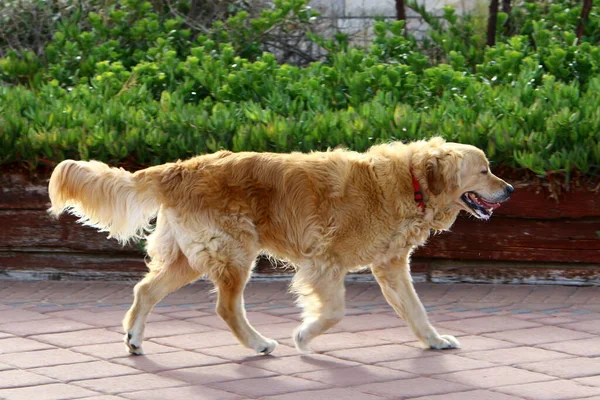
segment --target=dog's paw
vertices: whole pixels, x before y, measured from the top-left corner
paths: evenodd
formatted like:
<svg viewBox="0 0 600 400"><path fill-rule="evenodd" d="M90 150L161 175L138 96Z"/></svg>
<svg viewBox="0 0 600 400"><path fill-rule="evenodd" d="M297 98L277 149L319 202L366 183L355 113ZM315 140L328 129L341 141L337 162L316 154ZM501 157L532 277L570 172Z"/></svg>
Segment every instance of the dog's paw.
<svg viewBox="0 0 600 400"><path fill-rule="evenodd" d="M449 335L440 335L435 338L429 341L428 346L432 349L439 349L437 350L446 349L459 348L460 344L458 340L453 336Z"/></svg>
<svg viewBox="0 0 600 400"><path fill-rule="evenodd" d="M272 353L278 344L279 343L275 340L269 339L265 339L265 341L255 346L255 351L264 355L268 355L268 354Z"/></svg>
<svg viewBox="0 0 600 400"><path fill-rule="evenodd" d="M312 349L309 344L311 340L306 336L308 336L306 330L300 327L295 330L293 337L296 349L300 352L307 354L312 353Z"/></svg>
<svg viewBox="0 0 600 400"><path fill-rule="evenodd" d="M141 342L137 343L132 337L132 333L126 333L124 337L124 343L125 343L130 354L137 355L142 355L144 354L143 350L141 346Z"/></svg>

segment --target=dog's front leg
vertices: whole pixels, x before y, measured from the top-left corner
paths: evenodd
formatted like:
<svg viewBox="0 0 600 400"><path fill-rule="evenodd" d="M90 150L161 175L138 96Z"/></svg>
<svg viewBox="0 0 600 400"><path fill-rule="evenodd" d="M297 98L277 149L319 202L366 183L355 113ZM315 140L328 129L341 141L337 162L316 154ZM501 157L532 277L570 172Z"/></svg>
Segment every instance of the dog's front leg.
<svg viewBox="0 0 600 400"><path fill-rule="evenodd" d="M430 323L425 310L414 289L408 263L408 255L384 264L373 265L371 269L382 290L384 296L389 304L393 307L397 314L407 322L416 336L426 345L430 348L435 349L457 348L460 344L455 337L448 335L440 335Z"/></svg>

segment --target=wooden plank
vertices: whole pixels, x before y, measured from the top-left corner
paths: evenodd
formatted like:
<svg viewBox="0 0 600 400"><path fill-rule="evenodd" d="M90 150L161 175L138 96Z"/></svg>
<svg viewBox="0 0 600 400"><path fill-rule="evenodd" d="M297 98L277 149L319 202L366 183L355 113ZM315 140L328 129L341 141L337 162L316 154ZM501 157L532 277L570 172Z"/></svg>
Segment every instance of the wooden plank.
<svg viewBox="0 0 600 400"><path fill-rule="evenodd" d="M0 229L0 248L12 250L27 250L46 249L66 251L70 250L96 252L109 252L115 254L141 254L141 249L133 245L123 246L113 239L107 241L107 233L99 232L95 229L78 224L75 217L68 215L61 216L57 221L44 210L0 210L0 225L6 229Z"/></svg>
<svg viewBox="0 0 600 400"><path fill-rule="evenodd" d="M142 257L117 256L112 256L105 254L68 253L54 252L20 252L4 251L0 253L0 276L4 271L25 270L53 271L57 270L64 271L76 270L85 271L91 276L98 273L122 272L133 273L142 273L147 271L144 261Z"/></svg>
<svg viewBox="0 0 600 400"><path fill-rule="evenodd" d="M7 209L47 209L50 205L47 186L49 177L32 177L26 174L8 173L0 174L0 210Z"/></svg>
<svg viewBox="0 0 600 400"><path fill-rule="evenodd" d="M484 283L536 284L587 285L600 285L600 265L586 264L571 264L525 263L473 261L455 261L439 259L422 259L413 261L412 267L419 266L412 271L413 279L420 281L430 281L438 283L461 282ZM53 253L0 253L0 279L89 280L118 280L137 281L145 274L146 270L140 258L110 257L102 254L96 255ZM278 269L272 271L278 274L288 275L293 272ZM364 279L372 279L368 270L359 275ZM358 275L353 274L348 279L356 279ZM259 268L258 273L270 273Z"/></svg>
<svg viewBox="0 0 600 400"><path fill-rule="evenodd" d="M518 185L512 195L511 199L494 212L496 216L508 216L539 219L560 219L573 218L600 217L600 193L574 188L569 192L565 192L559 195L557 200L553 199L547 191Z"/></svg>
<svg viewBox="0 0 600 400"><path fill-rule="evenodd" d="M440 283L465 282L470 283L527 284L546 284L579 285L591 284L596 285L600 284L600 268L594 268L575 267L564 268L560 266L548 267L534 267L526 265L498 266L477 266L473 267L462 265L449 268L434 266L429 273L431 282Z"/></svg>
<svg viewBox="0 0 600 400"><path fill-rule="evenodd" d="M582 263L593 263L598 262L598 252L590 250L585 251L577 250L566 251L562 250L527 248L505 248L489 250L474 250L458 251L453 249L446 251L438 251L433 247L424 252L419 252L415 259L422 257L457 260L497 260L518 262L522 261L541 262L545 261L566 263L565 268L569 268L569 264Z"/></svg>
<svg viewBox="0 0 600 400"><path fill-rule="evenodd" d="M417 250L415 257L424 257L466 260L511 260L561 262L600 262L600 239L597 232L600 228L600 222L596 219L574 220L530 220L519 218L500 218L496 217L487 222L483 222L465 218L459 218L451 231L432 237L426 245Z"/></svg>
<svg viewBox="0 0 600 400"><path fill-rule="evenodd" d="M28 252L0 251L0 277L17 277L19 273L24 273L35 279L60 279L61 275L78 279L95 279L95 277L109 276L115 279L124 279L128 277L138 278L148 271L143 256L116 255L105 252L96 254L73 252L50 252L46 251ZM254 273L276 275L294 273L293 269L285 268L283 264L274 265L268 258L259 257Z"/></svg>

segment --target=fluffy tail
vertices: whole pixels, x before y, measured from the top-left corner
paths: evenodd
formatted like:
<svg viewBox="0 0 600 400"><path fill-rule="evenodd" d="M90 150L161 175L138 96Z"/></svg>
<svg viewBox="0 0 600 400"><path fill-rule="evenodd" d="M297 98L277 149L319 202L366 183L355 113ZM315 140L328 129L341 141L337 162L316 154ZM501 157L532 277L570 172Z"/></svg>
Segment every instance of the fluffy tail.
<svg viewBox="0 0 600 400"><path fill-rule="evenodd" d="M95 161L81 161L65 160L58 165L53 172L49 184L49 194L52 207L48 210L52 215L57 216L66 211L80 217L78 222L109 232L109 238L114 237L122 243L126 243L131 239L141 238L145 231L149 229L151 219L157 214L160 204L152 181L148 175L139 173L133 174L120 168L111 168L106 164Z"/></svg>

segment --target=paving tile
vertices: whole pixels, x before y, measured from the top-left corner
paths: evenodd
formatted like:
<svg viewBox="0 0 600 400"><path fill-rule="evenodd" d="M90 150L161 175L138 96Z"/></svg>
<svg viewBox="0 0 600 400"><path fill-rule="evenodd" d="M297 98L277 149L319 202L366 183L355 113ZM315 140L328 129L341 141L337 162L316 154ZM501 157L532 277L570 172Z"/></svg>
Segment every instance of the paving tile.
<svg viewBox="0 0 600 400"><path fill-rule="evenodd" d="M121 358L115 358L111 362L129 366L136 369L151 373L180 368L194 367L201 366L226 363L226 360L203 354L187 351L179 351L177 352L163 353L140 356L132 356Z"/></svg>
<svg viewBox="0 0 600 400"><path fill-rule="evenodd" d="M551 363L547 362L541 362L520 364L519 367L528 370L538 372L557 377L568 379L596 375L600 375L600 358L575 357L575 358L564 359L559 362L555 362Z"/></svg>
<svg viewBox="0 0 600 400"><path fill-rule="evenodd" d="M600 394L600 388L586 386L573 381L565 380L554 380L554 381L535 383L523 384L512 386L506 386L494 389L512 395L539 400L553 400L574 399L582 397L587 397Z"/></svg>
<svg viewBox="0 0 600 400"><path fill-rule="evenodd" d="M0 339L0 354L14 353L19 352L47 349L53 348L53 346L48 344L39 342L35 340L28 339L19 337L10 337L12 338Z"/></svg>
<svg viewBox="0 0 600 400"><path fill-rule="evenodd" d="M53 317L58 317L72 320L96 327L121 327L121 322L125 315L127 310L119 308L121 309L105 312L95 312L88 310L77 309L54 312L50 314ZM170 318L154 312L149 315L147 320L149 323L157 321L162 321Z"/></svg>
<svg viewBox="0 0 600 400"><path fill-rule="evenodd" d="M142 371L125 366L103 361L93 361L91 362L81 363L74 365L62 365L30 369L31 372L66 382L107 377L125 375L140 374Z"/></svg>
<svg viewBox="0 0 600 400"><path fill-rule="evenodd" d="M251 398L267 396L271 399L323 398L366 399L426 396L430 400L476 399L491 400L586 398L600 398L600 349L600 306L594 302L597 290L569 287L482 285L458 284L454 285L416 284L421 296L430 309L429 316L440 333L458 335L462 348L442 352L423 349L408 327L386 304L376 284L369 282L349 282L347 286L347 316L340 324L314 341L314 349L325 354L300 356L293 347L292 332L299 324L300 309L293 307L293 297L286 292L286 282L251 283L246 291L249 320L265 335L281 342L273 356L258 355L238 343L214 311L215 295L208 293L209 283L202 281L178 291L163 301L150 316L144 347L145 357L129 356L122 341L121 321L131 302L131 285L119 283L71 282L0 282L0 385L33 385L2 390L0 398L52 399L84 397L94 400L132 399ZM69 385L52 383L52 379L72 381ZM317 366L306 362L307 358L322 361ZM85 388L94 390L75 393L66 392ZM39 386L49 391L33 392ZM54 345L72 350L55 349Z"/></svg>
<svg viewBox="0 0 600 400"><path fill-rule="evenodd" d="M11 332L5 329L5 328L11 325L19 322L28 321L38 320L43 319L49 319L46 315L36 312L21 309L13 308L8 308L10 309L0 310L0 321L2 321L2 325L0 325L0 331L7 332Z"/></svg>
<svg viewBox="0 0 600 400"><path fill-rule="evenodd" d="M146 339L159 337L172 336L193 333L197 333L211 331L212 328L192 323L187 321L169 320L152 322L146 324L145 335Z"/></svg>
<svg viewBox="0 0 600 400"><path fill-rule="evenodd" d="M540 327L516 330L499 332L486 334L486 336L519 344L532 345L562 341L589 338L593 336L587 333L553 326L544 326Z"/></svg>
<svg viewBox="0 0 600 400"><path fill-rule="evenodd" d="M293 306L285 307L280 305L280 307L265 309L262 312L272 315L278 316L282 316L288 318L299 319L301 315L301 309L297 307Z"/></svg>
<svg viewBox="0 0 600 400"><path fill-rule="evenodd" d="M600 387L600 376L598 375L593 375L595 376L591 376L582 378L578 378L574 379L574 381L587 385L591 386Z"/></svg>
<svg viewBox="0 0 600 400"><path fill-rule="evenodd" d="M5 364L0 363L0 371L3 371L11 369L15 369L15 367Z"/></svg>
<svg viewBox="0 0 600 400"><path fill-rule="evenodd" d="M201 386L186 386L184 387L178 387L140 391L122 394L122 396L129 399L138 400L191 400L195 399L208 400L237 400L243 398L235 394L224 391Z"/></svg>
<svg viewBox="0 0 600 400"><path fill-rule="evenodd" d="M111 343L83 346L79 346L70 348L71 351L88 355L107 360L116 358L129 357L131 356L128 351L125 344L121 341L118 343ZM149 355L170 352L181 351L179 349L158 344L148 341L142 342L145 355Z"/></svg>
<svg viewBox="0 0 600 400"><path fill-rule="evenodd" d="M55 318L66 319L86 324L95 327L100 327L119 326L122 319L126 311L121 309L109 312L98 312L80 308L68 309L61 308L61 310L49 312L45 315Z"/></svg>
<svg viewBox="0 0 600 400"><path fill-rule="evenodd" d="M301 378L307 379L341 387L345 387L356 386L371 383L413 378L417 378L417 375L405 372L378 366L366 365L360 365L354 367L346 368L328 369L298 374L294 376Z"/></svg>
<svg viewBox="0 0 600 400"><path fill-rule="evenodd" d="M461 336L460 338L461 348L452 350L454 354L463 354L476 351L497 349L513 347L519 346L515 344L510 342L486 337L482 336L468 335L469 336Z"/></svg>
<svg viewBox="0 0 600 400"><path fill-rule="evenodd" d="M21 336L29 336L52 333L76 331L86 329L90 329L95 327L83 323L67 319L59 318L49 318L42 321L38 319L24 320L14 323L0 325L0 331L7 332ZM5 322L0 318L0 321Z"/></svg>
<svg viewBox="0 0 600 400"><path fill-rule="evenodd" d="M355 387L354 389L363 392L378 395L387 398L393 398L406 397L406 398L440 394L445 394L465 391L472 388L462 384L435 379L424 377L419 378L398 380L378 383L373 383Z"/></svg>
<svg viewBox="0 0 600 400"><path fill-rule="evenodd" d="M1 395L4 400L29 400L33 399L38 400L43 400L72 399L88 397L98 394L98 393L82 388L70 385L60 383L50 384L34 386L14 388L10 389L3 389Z"/></svg>
<svg viewBox="0 0 600 400"><path fill-rule="evenodd" d="M553 326L557 325L573 323L577 321L576 319L571 318L563 316L546 316L542 318L537 318L533 320L533 322L540 323L545 325L549 325Z"/></svg>
<svg viewBox="0 0 600 400"><path fill-rule="evenodd" d="M274 372L283 375L290 375L305 372L320 370L329 370L357 365L357 363L351 361L339 359L327 355L317 354L309 354L281 358L275 357L264 357L251 361L245 362L244 364L252 367L259 368Z"/></svg>
<svg viewBox="0 0 600 400"><path fill-rule="evenodd" d="M499 386L503 386L552 380L554 379L553 377L512 367L502 366L466 371L460 371L448 374L436 375L436 378L443 379L449 381L456 382L478 388L494 388Z"/></svg>
<svg viewBox="0 0 600 400"><path fill-rule="evenodd" d="M410 400L520 400L523 398L500 393L493 392L485 390L471 390L473 391L451 393L429 396L414 398Z"/></svg>
<svg viewBox="0 0 600 400"><path fill-rule="evenodd" d="M419 358L380 363L379 365L386 367L416 374L423 376L475 369L486 368L494 366L492 362L476 360L451 354L438 353L439 355L433 357Z"/></svg>
<svg viewBox="0 0 600 400"><path fill-rule="evenodd" d="M451 321L456 320L461 318L452 317L439 311L437 312L433 311L435 312L428 312L428 318L433 325L435 326L438 322ZM394 312L393 315L397 316Z"/></svg>
<svg viewBox="0 0 600 400"><path fill-rule="evenodd" d="M281 323L269 325L262 325L256 328L263 336L276 340L292 338L294 330L301 324L296 321L292 321L294 322ZM335 332L340 330L335 327L327 332Z"/></svg>
<svg viewBox="0 0 600 400"><path fill-rule="evenodd" d="M356 333L344 332L338 333L329 333L319 336L312 341L311 344L312 349L316 352L328 352L336 350L360 347L367 347L388 344L388 342L377 338ZM293 340L290 339L286 340L282 340L282 342L290 346L294 346Z"/></svg>
<svg viewBox="0 0 600 400"><path fill-rule="evenodd" d="M486 317L473 318L461 320L441 322L439 324L438 331L443 332L442 327L453 329L473 334L478 334L496 332L511 330L522 329L540 326L539 324L529 321L512 318L508 316L484 316Z"/></svg>
<svg viewBox="0 0 600 400"><path fill-rule="evenodd" d="M503 365L511 365L530 362L545 361L563 359L572 357L570 355L554 351L529 347L517 347L515 348L510 348L463 353L463 356L478 360L482 360Z"/></svg>
<svg viewBox="0 0 600 400"><path fill-rule="evenodd" d="M563 327L574 330L579 331L595 334L600 334L600 319L591 319L572 323L568 323ZM2 330L1 328L0 326L0 330Z"/></svg>
<svg viewBox="0 0 600 400"><path fill-rule="evenodd" d="M255 368L249 366L231 363L226 364L214 365L200 367L184 368L160 373L160 375L186 382L193 385L201 385L209 383L222 382L263 377L274 376L275 373L261 369Z"/></svg>
<svg viewBox="0 0 600 400"><path fill-rule="evenodd" d="M121 343L124 335L104 329L90 329L88 330L81 330L72 332L68 332L40 335L33 336L30 338L36 340L54 345L58 347L67 348L87 345L109 343Z"/></svg>
<svg viewBox="0 0 600 400"><path fill-rule="evenodd" d="M170 312L164 313L164 315L174 319L182 320L194 318L203 317L211 315L211 313L195 310L185 310L177 309ZM160 313L156 315L161 315ZM156 313L150 314L152 315Z"/></svg>
<svg viewBox="0 0 600 400"><path fill-rule="evenodd" d="M169 305L168 300L173 298L173 294L165 299L160 303L152 310L152 314L163 314L167 315L176 311L187 310L191 308L187 304L184 308L181 302L177 305ZM198 303L197 306L200 307L206 307L207 304ZM181 290L174 293L180 294ZM214 303L212 306L212 310L214 310Z"/></svg>
<svg viewBox="0 0 600 400"><path fill-rule="evenodd" d="M453 320L453 321L470 319L468 318L480 317L485 314L482 312L478 310L460 310L458 311L450 312L446 312L444 315L451 318L447 319L449 320Z"/></svg>
<svg viewBox="0 0 600 400"><path fill-rule="evenodd" d="M206 332L166 337L156 338L150 340L156 343L187 350L201 349L213 347L232 345L238 343L232 333L228 331L213 331Z"/></svg>
<svg viewBox="0 0 600 400"><path fill-rule="evenodd" d="M569 317L577 321L583 321L592 320L596 321L600 320L600 313L598 312L588 312L585 310L573 310L569 313ZM577 312L579 311L585 311L583 312ZM589 306L585 308L590 308Z"/></svg>
<svg viewBox="0 0 600 400"><path fill-rule="evenodd" d="M265 357L264 354L257 353L253 350L240 345L239 343L235 345L225 346L201 349L194 350L197 352L222 358L231 361L239 362L252 361ZM279 343L271 356L276 357L281 357L296 356L300 354L296 348Z"/></svg>
<svg viewBox="0 0 600 400"><path fill-rule="evenodd" d="M403 326L407 326L406 325L399 316L390 316L382 314L364 314L362 315L355 315L347 316L336 326L340 329L347 332L354 332L367 331L391 328Z"/></svg>
<svg viewBox="0 0 600 400"><path fill-rule="evenodd" d="M263 313L249 311L247 314L247 318L251 325L258 327L258 326L267 324L290 323L290 319L280 317ZM224 321L219 317L215 315L208 316L189 319L185 321L222 330L228 330L228 328Z"/></svg>
<svg viewBox="0 0 600 400"><path fill-rule="evenodd" d="M536 322L538 319L547 317L549 315L538 312L533 312L533 310L527 309L518 308L514 309L508 309L506 314L513 318L526 320L530 320Z"/></svg>
<svg viewBox="0 0 600 400"><path fill-rule="evenodd" d="M27 371L19 370L8 370L4 371L0 371L0 390L2 389L26 386L33 386L46 384L55 382L54 380L43 376L37 375L33 373ZM0 393L1 396L1 390Z"/></svg>
<svg viewBox="0 0 600 400"><path fill-rule="evenodd" d="M554 350L574 355L586 357L596 357L600 356L600 337L593 337L588 339L572 340L553 343L539 345L538 347L550 350Z"/></svg>
<svg viewBox="0 0 600 400"><path fill-rule="evenodd" d="M97 379L85 380L74 382L75 385L79 386L102 393L109 394L118 394L137 391L141 388L148 390L170 387L185 386L184 382L152 374L147 374L142 374L111 377Z"/></svg>
<svg viewBox="0 0 600 400"><path fill-rule="evenodd" d="M300 391L324 389L328 386L321 383L288 376L278 376L276 377L258 378L208 384L213 388L235 393L245 398L253 398Z"/></svg>
<svg viewBox="0 0 600 400"><path fill-rule="evenodd" d="M248 310L247 313L247 317L250 323L256 326L276 324L286 323L293 322L297 322L297 320L288 318L289 317L273 315L265 312L253 311L255 310Z"/></svg>
<svg viewBox="0 0 600 400"><path fill-rule="evenodd" d="M590 397L576 399L579 400L600 400L600 396L594 396Z"/></svg>
<svg viewBox="0 0 600 400"><path fill-rule="evenodd" d="M395 343L405 343L418 341L417 338L409 327L404 326L402 327L390 328L386 329L362 331L357 333L359 335L369 337L374 337L378 339L389 341ZM457 330L443 328L441 331L442 334L447 334L457 336L465 335L465 333Z"/></svg>
<svg viewBox="0 0 600 400"><path fill-rule="evenodd" d="M341 388L334 388L332 389L315 390L307 391L303 391L279 395L264 397L263 400L304 400L308 399L313 400L329 400L333 399L356 400L379 400L381 397L365 393L362 393L351 389Z"/></svg>
<svg viewBox="0 0 600 400"><path fill-rule="evenodd" d="M413 348L405 345L392 344L387 345L355 348L328 352L326 354L334 357L366 364L373 364L381 362L415 358L431 357L437 355L437 352L426 349Z"/></svg>
<svg viewBox="0 0 600 400"><path fill-rule="evenodd" d="M13 353L0 355L0 363L11 365L23 369L48 366L79 363L81 362L94 361L91 357L73 352L63 349L51 349L49 350L43 350L27 352Z"/></svg>

